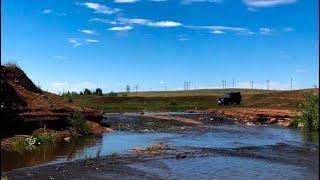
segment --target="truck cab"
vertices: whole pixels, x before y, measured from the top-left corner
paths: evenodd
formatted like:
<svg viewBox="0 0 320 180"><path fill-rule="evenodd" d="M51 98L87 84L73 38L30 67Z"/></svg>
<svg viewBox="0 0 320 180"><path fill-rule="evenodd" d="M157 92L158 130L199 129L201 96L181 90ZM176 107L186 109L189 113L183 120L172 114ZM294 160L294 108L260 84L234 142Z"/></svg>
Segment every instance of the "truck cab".
<svg viewBox="0 0 320 180"><path fill-rule="evenodd" d="M241 96L240 92L229 92L231 93L226 93L221 97L217 99L217 104L220 105L238 104L239 105L241 101Z"/></svg>

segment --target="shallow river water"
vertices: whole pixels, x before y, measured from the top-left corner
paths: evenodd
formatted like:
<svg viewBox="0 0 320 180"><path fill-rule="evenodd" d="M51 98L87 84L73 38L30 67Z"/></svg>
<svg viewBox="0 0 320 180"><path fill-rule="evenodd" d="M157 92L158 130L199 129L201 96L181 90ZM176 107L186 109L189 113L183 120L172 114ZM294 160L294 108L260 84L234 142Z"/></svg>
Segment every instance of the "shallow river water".
<svg viewBox="0 0 320 180"><path fill-rule="evenodd" d="M183 148L206 149L220 151L215 156L194 158L188 158L180 160L172 159L165 159L142 163L133 163L128 166L151 173L165 179L202 179L210 179L214 178L221 179L318 179L319 175L319 164L318 160L319 156L319 137L318 133L306 133L299 130L285 128L266 126L255 126L233 125L211 126L205 125L202 131L195 131L187 127L178 132L170 133L148 132L136 132L120 131L113 133L105 134L101 137L81 137L77 143L73 142L68 143L66 142L57 143L54 147L39 149L34 152L15 152L1 151L1 171L7 171L19 168L46 164L51 163L56 163L89 157L95 157L98 153L102 156L114 153L121 154L127 153L131 148L138 147L146 147L156 143L166 143L178 148Z"/></svg>

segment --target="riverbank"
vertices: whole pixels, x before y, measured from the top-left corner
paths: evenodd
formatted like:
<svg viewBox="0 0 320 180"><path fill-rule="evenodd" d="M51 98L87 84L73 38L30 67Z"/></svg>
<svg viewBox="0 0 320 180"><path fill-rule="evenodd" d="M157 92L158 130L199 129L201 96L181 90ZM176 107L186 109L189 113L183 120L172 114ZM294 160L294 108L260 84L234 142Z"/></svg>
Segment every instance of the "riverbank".
<svg viewBox="0 0 320 180"><path fill-rule="evenodd" d="M297 110L291 109L280 109L260 108L223 108L219 109L197 110L189 110L189 112L208 113L212 113L216 115L220 115L226 117L231 118L237 121L243 121L243 123L265 124L275 124L280 126L289 127L291 123L293 117L302 115L301 114L301 112Z"/></svg>

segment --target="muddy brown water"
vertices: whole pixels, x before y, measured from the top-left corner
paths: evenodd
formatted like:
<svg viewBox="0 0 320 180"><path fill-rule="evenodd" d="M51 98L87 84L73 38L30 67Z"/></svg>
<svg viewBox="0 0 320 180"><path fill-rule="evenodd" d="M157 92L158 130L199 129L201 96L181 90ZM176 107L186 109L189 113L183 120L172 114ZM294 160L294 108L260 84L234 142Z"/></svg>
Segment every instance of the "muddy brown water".
<svg viewBox="0 0 320 180"><path fill-rule="evenodd" d="M83 137L79 139L78 143L72 142L61 142L50 148L41 148L33 152L15 152L1 151L1 171L6 172L21 168L33 166L60 163L88 157L95 157L98 152L100 156L106 156L115 153L120 154L127 154L130 149L136 147L146 147L156 143L166 143L177 149L185 149L189 151L199 151L201 156L182 159L161 159L145 162L134 162L124 166L149 174L160 179L319 179L319 133L308 133L295 129L285 128L270 126L249 126L226 123L208 124L201 126L185 126L181 124L173 124L174 128L169 130L167 126L162 126L158 128L152 129L150 123L144 124L138 124L142 126L139 130L134 126L118 126L115 122L120 122L124 124L127 122L131 125L139 118L138 114L114 114L107 114L106 123L113 122L109 124L120 127L120 131L114 133L106 134L100 137ZM190 114L190 117L197 118L204 115L198 114ZM181 113L174 113L170 115L185 116L189 114ZM133 127L131 131L129 127Z"/></svg>

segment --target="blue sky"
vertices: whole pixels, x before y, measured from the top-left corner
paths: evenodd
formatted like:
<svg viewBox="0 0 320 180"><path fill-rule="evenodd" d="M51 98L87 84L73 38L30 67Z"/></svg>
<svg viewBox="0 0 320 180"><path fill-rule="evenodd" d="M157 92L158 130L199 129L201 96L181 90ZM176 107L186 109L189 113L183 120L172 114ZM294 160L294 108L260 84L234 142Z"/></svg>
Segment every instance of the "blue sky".
<svg viewBox="0 0 320 180"><path fill-rule="evenodd" d="M128 85L133 86L139 83L139 90L172 90L183 89L184 81L191 81L191 88L221 88L223 80L227 80L227 86L231 88L234 80L235 87L250 88L253 80L255 88L266 88L266 81L270 80L270 89L290 89L290 79L293 78L293 89L307 88L319 83L318 18L318 1L314 0L90 0L86 1L46 0L2 0L1 53L2 61L14 60L18 63L32 80L46 90L53 92L60 92L68 90L78 91L87 88L93 89L99 86L105 91L121 91Z"/></svg>

